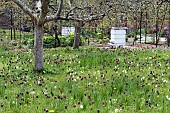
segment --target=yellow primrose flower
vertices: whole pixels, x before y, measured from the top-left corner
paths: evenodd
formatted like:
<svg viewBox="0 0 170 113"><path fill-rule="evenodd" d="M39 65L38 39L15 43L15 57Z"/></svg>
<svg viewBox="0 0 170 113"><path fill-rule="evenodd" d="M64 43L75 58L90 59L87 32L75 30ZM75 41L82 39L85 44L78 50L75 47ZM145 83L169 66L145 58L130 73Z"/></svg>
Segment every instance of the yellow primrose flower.
<svg viewBox="0 0 170 113"><path fill-rule="evenodd" d="M70 32L70 35L73 36L74 34L74 32Z"/></svg>
<svg viewBox="0 0 170 113"><path fill-rule="evenodd" d="M145 112L142 110L140 110L140 112Z"/></svg>
<svg viewBox="0 0 170 113"><path fill-rule="evenodd" d="M55 111L53 110L49 110L50 113L53 113Z"/></svg>
<svg viewBox="0 0 170 113"><path fill-rule="evenodd" d="M144 100L144 98L141 98L141 100Z"/></svg>
<svg viewBox="0 0 170 113"><path fill-rule="evenodd" d="M99 32L98 31L97 35L101 35L103 33Z"/></svg>

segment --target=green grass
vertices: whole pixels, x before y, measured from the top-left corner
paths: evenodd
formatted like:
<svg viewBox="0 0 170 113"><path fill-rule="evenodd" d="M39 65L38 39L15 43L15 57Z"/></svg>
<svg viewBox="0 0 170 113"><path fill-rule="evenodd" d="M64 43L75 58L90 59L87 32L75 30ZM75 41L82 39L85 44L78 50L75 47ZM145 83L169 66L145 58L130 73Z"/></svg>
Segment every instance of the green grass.
<svg viewBox="0 0 170 113"><path fill-rule="evenodd" d="M102 113L115 113L115 111L119 111L123 113L138 113L142 112L147 113L169 113L170 109L170 101L166 96L170 96L170 51L154 50L143 50L117 49L108 50L88 47L83 48L76 50L69 48L45 49L45 60L44 64L45 68L43 73L35 73L33 70L33 55L32 50L19 50L7 51L3 55L2 53L0 61L5 65L5 69L0 69L0 103L1 105L0 112L5 113L43 113L52 110L56 113L95 113L99 111Z"/></svg>
<svg viewBox="0 0 170 113"><path fill-rule="evenodd" d="M4 68L3 67L3 65L1 61L0 62L0 69Z"/></svg>
<svg viewBox="0 0 170 113"><path fill-rule="evenodd" d="M33 33L31 32L21 32L21 35L20 32L16 30L16 39L20 39L20 35L22 39L32 39L33 37ZM11 38L11 31L8 29L0 29L0 35L1 33L0 38L4 38L9 39ZM14 31L12 34L12 35L14 39Z"/></svg>

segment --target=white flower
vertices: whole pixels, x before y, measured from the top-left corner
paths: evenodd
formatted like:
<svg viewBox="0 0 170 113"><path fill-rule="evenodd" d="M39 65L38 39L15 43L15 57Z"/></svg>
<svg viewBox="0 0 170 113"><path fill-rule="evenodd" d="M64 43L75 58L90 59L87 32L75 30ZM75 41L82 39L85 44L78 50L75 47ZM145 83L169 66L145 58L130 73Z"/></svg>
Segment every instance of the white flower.
<svg viewBox="0 0 170 113"><path fill-rule="evenodd" d="M163 79L161 80L165 83L169 82L165 79Z"/></svg>
<svg viewBox="0 0 170 113"><path fill-rule="evenodd" d="M143 77L142 76L141 81L145 79L145 77Z"/></svg>
<svg viewBox="0 0 170 113"><path fill-rule="evenodd" d="M88 85L90 86L91 84L89 81Z"/></svg>
<svg viewBox="0 0 170 113"><path fill-rule="evenodd" d="M167 94L166 97L169 101L170 99Z"/></svg>
<svg viewBox="0 0 170 113"><path fill-rule="evenodd" d="M118 101L116 100L118 99L113 99L114 102Z"/></svg>
<svg viewBox="0 0 170 113"><path fill-rule="evenodd" d="M128 72L124 69L122 72L126 74Z"/></svg>
<svg viewBox="0 0 170 113"><path fill-rule="evenodd" d="M167 80L163 80L164 84L165 83L169 82Z"/></svg>
<svg viewBox="0 0 170 113"><path fill-rule="evenodd" d="M83 105L80 105L81 110L83 107Z"/></svg>
<svg viewBox="0 0 170 113"><path fill-rule="evenodd" d="M32 95L36 93L33 91L29 93L32 94Z"/></svg>
<svg viewBox="0 0 170 113"><path fill-rule="evenodd" d="M121 111L121 109L117 109L116 107L115 112L116 113L117 113Z"/></svg>
<svg viewBox="0 0 170 113"><path fill-rule="evenodd" d="M38 81L38 84L40 84L40 81Z"/></svg>

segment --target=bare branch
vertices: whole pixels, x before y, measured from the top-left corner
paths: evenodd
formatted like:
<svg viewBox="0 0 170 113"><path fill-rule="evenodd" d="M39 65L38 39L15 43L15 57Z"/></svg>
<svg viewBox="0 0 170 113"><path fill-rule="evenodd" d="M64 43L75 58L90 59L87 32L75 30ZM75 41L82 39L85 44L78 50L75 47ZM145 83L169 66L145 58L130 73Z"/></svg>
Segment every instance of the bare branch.
<svg viewBox="0 0 170 113"><path fill-rule="evenodd" d="M69 10L71 11L68 11L67 15L66 13L66 18L68 18L70 13L74 10L78 8L79 7L74 7Z"/></svg>
<svg viewBox="0 0 170 113"><path fill-rule="evenodd" d="M66 17L67 18L68 18L70 13L75 10L77 9L82 10L87 9L85 8L90 9L92 7L87 7L81 8L76 6L76 7L71 8L70 11L67 12Z"/></svg>
<svg viewBox="0 0 170 113"><path fill-rule="evenodd" d="M99 15L94 15L89 17L91 18L76 18L69 16L70 17L57 16L53 15L51 16L47 16L45 20L45 22L48 22L56 20L72 20L80 22L87 22L101 19L105 16L105 14L101 14Z"/></svg>
<svg viewBox="0 0 170 113"><path fill-rule="evenodd" d="M69 17L67 18L63 16L59 16L54 15L50 16L47 16L45 22L55 21L60 20L72 20L79 21L83 21L83 19L75 18Z"/></svg>
<svg viewBox="0 0 170 113"><path fill-rule="evenodd" d="M52 5L49 5L49 9L50 8L56 12L57 12L57 8L56 10Z"/></svg>
<svg viewBox="0 0 170 113"><path fill-rule="evenodd" d="M60 0L60 4L58 9L57 16L60 16L62 10L63 4L63 0Z"/></svg>
<svg viewBox="0 0 170 113"><path fill-rule="evenodd" d="M87 19L84 21L88 22L96 20L103 19L105 16L105 14L101 14L99 15L95 15L90 17L90 19Z"/></svg>
<svg viewBox="0 0 170 113"><path fill-rule="evenodd" d="M19 0L11 0L16 4L27 14L32 18L30 19L37 21L37 17L33 14L31 10Z"/></svg>
<svg viewBox="0 0 170 113"><path fill-rule="evenodd" d="M39 17L38 24L40 25L44 24L46 16L48 12L49 0L42 0L42 5L41 10L42 8L40 15L40 19Z"/></svg>

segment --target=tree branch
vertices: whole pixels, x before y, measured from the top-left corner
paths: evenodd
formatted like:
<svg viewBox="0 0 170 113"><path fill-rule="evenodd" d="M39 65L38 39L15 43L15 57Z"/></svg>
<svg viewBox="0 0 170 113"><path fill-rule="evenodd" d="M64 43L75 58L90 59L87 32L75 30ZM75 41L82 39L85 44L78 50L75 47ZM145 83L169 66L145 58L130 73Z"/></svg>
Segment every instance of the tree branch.
<svg viewBox="0 0 170 113"><path fill-rule="evenodd" d="M57 16L60 16L62 10L63 4L63 0L60 0L60 4L58 9Z"/></svg>
<svg viewBox="0 0 170 113"><path fill-rule="evenodd" d="M11 0L16 4L27 14L32 18L30 19L37 21L37 17L32 13L32 11L19 0Z"/></svg>
<svg viewBox="0 0 170 113"><path fill-rule="evenodd" d="M38 22L38 25L40 25L44 24L46 16L48 12L49 2L49 0L42 0L42 5L41 10L42 8Z"/></svg>
<svg viewBox="0 0 170 113"><path fill-rule="evenodd" d="M45 22L48 22L56 20L71 20L81 22L87 22L101 19L105 16L105 14L102 14L98 15L90 16L90 18L76 18L69 16L70 17L57 16L53 15L51 16L47 16L47 19L46 17Z"/></svg>

